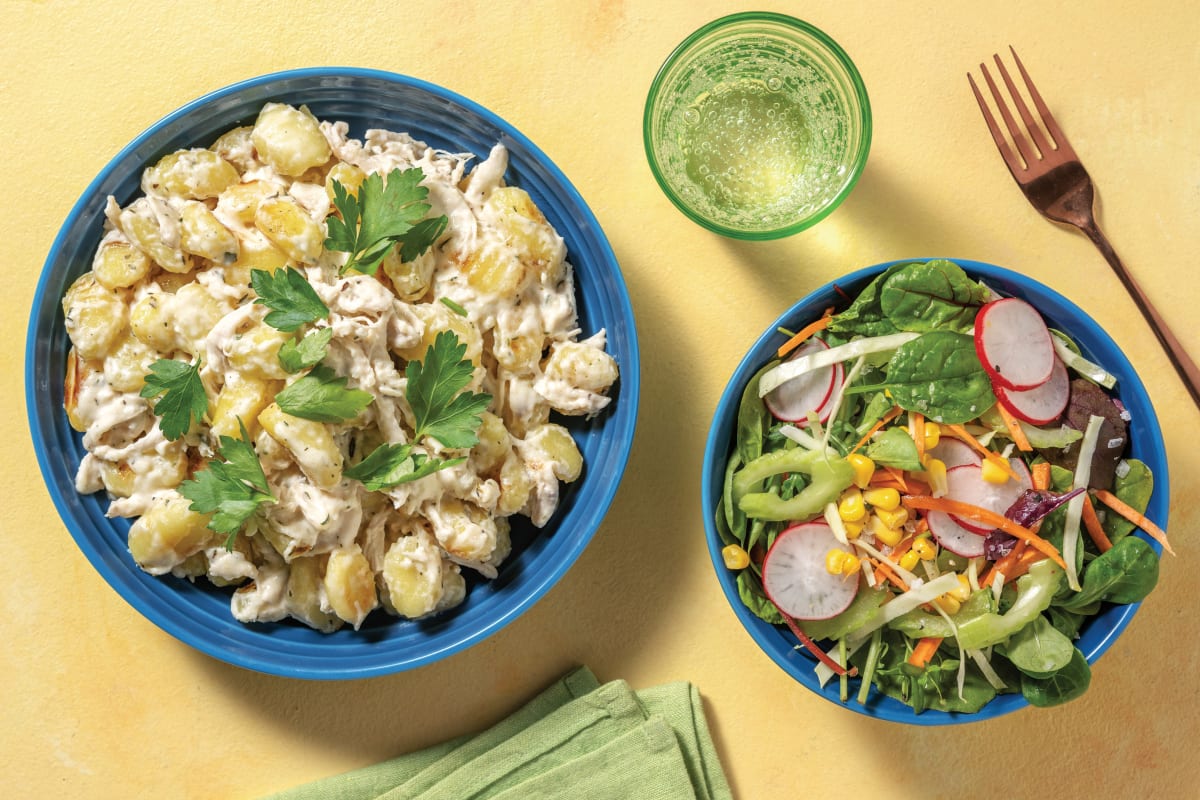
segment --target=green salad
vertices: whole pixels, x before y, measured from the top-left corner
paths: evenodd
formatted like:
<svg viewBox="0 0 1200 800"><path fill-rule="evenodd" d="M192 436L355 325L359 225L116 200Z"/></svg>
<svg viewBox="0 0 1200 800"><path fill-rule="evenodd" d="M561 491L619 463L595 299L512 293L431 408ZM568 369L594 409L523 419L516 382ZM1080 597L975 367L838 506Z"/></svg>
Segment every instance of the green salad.
<svg viewBox="0 0 1200 800"><path fill-rule="evenodd" d="M1138 529L1170 550L1165 533L1144 516L1154 485L1148 466L1128 456L1130 414L1112 394L1116 378L1086 358L1067 334L1050 328L1035 307L1018 298L1000 296L948 260L896 264L879 275L841 311L831 310L795 334L744 388L716 520L726 567L736 572L740 599L757 617L788 628L817 659L822 681L840 680L842 701L872 702L871 688L921 711L976 712L999 694L1019 692L1034 706L1052 706L1080 697L1090 683L1090 667L1075 643L1086 621L1108 605L1139 602L1155 587L1159 555Z"/></svg>

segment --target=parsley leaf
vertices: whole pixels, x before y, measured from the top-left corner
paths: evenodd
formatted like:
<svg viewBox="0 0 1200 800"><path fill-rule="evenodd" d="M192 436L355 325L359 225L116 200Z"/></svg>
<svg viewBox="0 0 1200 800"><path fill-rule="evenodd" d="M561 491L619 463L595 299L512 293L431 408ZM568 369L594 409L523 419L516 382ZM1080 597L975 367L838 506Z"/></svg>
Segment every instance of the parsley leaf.
<svg viewBox="0 0 1200 800"><path fill-rule="evenodd" d="M154 404L154 411L160 418L159 425L165 437L173 441L183 436L190 428L193 418L197 421L202 419L208 408L208 398L199 374L201 360L198 356L194 364L171 359L159 359L150 366L151 372L145 376L145 384L139 393L141 397L149 399L163 395Z"/></svg>
<svg viewBox="0 0 1200 800"><path fill-rule="evenodd" d="M406 367L407 386L406 397L413 411L416 424L414 440L427 436L437 439L445 447L458 449L470 447L479 442L476 433L480 424L479 414L486 409L492 398L488 393L461 392L470 381L473 373L473 364L464 358L466 347L452 331L441 331L427 350L424 362L412 361Z"/></svg>
<svg viewBox="0 0 1200 800"><path fill-rule="evenodd" d="M265 322L278 330L286 332L294 331L302 325L327 317L331 313L303 274L294 268L288 267L272 272L256 269L251 271L251 284L258 297L254 302L272 309L264 318Z"/></svg>
<svg viewBox="0 0 1200 800"><path fill-rule="evenodd" d="M288 373L295 373L314 366L324 358L328 351L328 346L332 336L332 328L327 327L311 331L298 341L290 340L281 345L278 352L278 358L281 365Z"/></svg>
<svg viewBox="0 0 1200 800"><path fill-rule="evenodd" d="M344 476L361 481L368 491L380 491L404 483L415 481L442 469L466 462L464 457L445 460L433 458L421 453L414 453L412 445L384 443L377 448L358 464L343 471Z"/></svg>
<svg viewBox="0 0 1200 800"><path fill-rule="evenodd" d="M349 193L339 181L333 181L334 203L341 217L331 216L327 221L329 235L325 243L326 249L349 253L350 257L340 271L342 275L353 269L373 276L379 263L396 242L400 243L402 260L410 261L430 247L447 225L446 217L423 219L432 206L425 202L429 188L419 185L425 174L419 167L413 167L406 170L394 169L385 179L378 173L369 174L360 186L357 196Z"/></svg>
<svg viewBox="0 0 1200 800"><path fill-rule="evenodd" d="M206 469L198 471L193 479L185 480L179 487L180 494L191 501L191 509L199 513L213 514L207 526L216 532L226 534L225 548L231 551L236 534L261 504L275 501L268 485L261 465L244 426L239 418L242 440L221 435L219 454L223 460L210 460Z"/></svg>
<svg viewBox="0 0 1200 800"><path fill-rule="evenodd" d="M278 393L274 399L282 411L292 415L319 422L338 423L356 416L375 399L370 393L362 390L346 388L347 378L338 376L329 367L319 366Z"/></svg>

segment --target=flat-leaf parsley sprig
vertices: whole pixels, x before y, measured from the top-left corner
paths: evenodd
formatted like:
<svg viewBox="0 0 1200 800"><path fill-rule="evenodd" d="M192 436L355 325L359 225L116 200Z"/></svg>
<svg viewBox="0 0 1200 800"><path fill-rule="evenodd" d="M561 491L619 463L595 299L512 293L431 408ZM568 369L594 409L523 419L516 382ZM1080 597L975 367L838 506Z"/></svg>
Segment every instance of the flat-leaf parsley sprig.
<svg viewBox="0 0 1200 800"><path fill-rule="evenodd" d="M140 392L140 396L147 399L158 398L154 403L154 413L160 417L159 425L166 439L176 441L188 432L193 420L200 421L208 411L208 399L200 374L201 360L198 355L194 364L167 358L160 359L150 365L150 372L145 377L145 383Z"/></svg>
<svg viewBox="0 0 1200 800"><path fill-rule="evenodd" d="M346 388L347 379L337 375L330 367L318 366L279 392L275 397L275 401L284 412L294 416L325 423L339 423L355 417L373 401L373 395L366 391Z"/></svg>
<svg viewBox="0 0 1200 800"><path fill-rule="evenodd" d="M333 180L334 204L341 215L327 218L328 236L324 246L330 250L349 253L350 257L340 271L342 275L353 269L363 274L374 275L380 262L395 243L400 243L401 260L411 261L429 248L445 230L448 221L445 216L423 219L432 207L425 201L429 189L419 183L425 176L421 168L413 167L406 170L394 169L384 178L378 173L369 174L360 186L357 196L350 193L339 181Z"/></svg>
<svg viewBox="0 0 1200 800"><path fill-rule="evenodd" d="M447 448L462 449L471 447L478 442L477 432L481 422L480 415L492 400L491 394L464 391L473 374L474 368L470 360L465 359L466 347L452 331L442 331L426 351L424 361L411 361L406 368L406 399L413 411L415 422L414 443L425 437L434 438ZM442 459L415 452L412 444L385 443L374 450L359 463L345 470L344 475L362 482L368 490L377 491L421 478L440 470L463 463L466 457Z"/></svg>
<svg viewBox="0 0 1200 800"><path fill-rule="evenodd" d="M251 285L258 296L254 302L272 309L264 318L265 323L283 332L293 332L305 325L330 317L330 311L302 272L291 267L272 272L256 269L251 272ZM278 360L287 372L294 373L313 367L326 356L333 329L327 327L310 331L301 338L290 340L282 344L278 353Z"/></svg>
<svg viewBox="0 0 1200 800"><path fill-rule="evenodd" d="M258 297L253 302L272 309L263 319L267 324L283 332L293 332L303 325L328 317L331 312L303 274L291 266L273 271L273 273L255 268L251 273L251 285Z"/></svg>
<svg viewBox="0 0 1200 800"><path fill-rule="evenodd" d="M458 449L471 447L479 441L476 434L480 423L479 415L486 409L492 398L487 393L461 392L470 381L474 371L473 363L465 357L466 347L452 331L441 331L427 350L424 361L411 361L406 368L406 396L416 421L414 439L429 436L438 440L445 447Z"/></svg>
<svg viewBox="0 0 1200 800"><path fill-rule="evenodd" d="M194 478L184 481L179 487L180 494L191 501L190 507L193 511L212 515L207 527L226 536L225 549L231 550L237 534L262 503L275 502L256 452L243 423L239 417L241 439L225 436L220 437L219 459L210 460L206 468L196 472Z"/></svg>

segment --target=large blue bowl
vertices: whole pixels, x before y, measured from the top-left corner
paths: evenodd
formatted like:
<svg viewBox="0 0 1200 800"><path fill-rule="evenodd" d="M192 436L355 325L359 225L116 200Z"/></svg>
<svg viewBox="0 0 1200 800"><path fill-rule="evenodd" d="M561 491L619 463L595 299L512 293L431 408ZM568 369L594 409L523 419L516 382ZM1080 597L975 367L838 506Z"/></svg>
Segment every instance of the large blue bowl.
<svg viewBox="0 0 1200 800"><path fill-rule="evenodd" d="M86 557L121 596L163 630L213 657L257 671L311 679L347 679L391 673L431 663L477 643L516 619L564 576L594 535L617 491L633 440L639 397L640 364L633 313L621 272L597 220L563 173L530 140L498 116L470 100L429 83L393 73L349 68L317 68L270 74L230 86L193 101L150 127L119 153L85 190L56 237L38 284L29 326L26 353L26 398L33 441L44 479L62 518ZM580 325L585 333L607 328L609 349L622 370L609 410L590 421L568 420L584 458L584 475L566 489L555 517L540 531L514 523L512 553L495 581L474 581L462 606L427 621L403 621L376 611L359 631L344 629L327 636L295 623L242 625L230 616L229 591L178 579L150 577L135 566L126 548L128 520L107 518L104 493L82 497L74 491L74 473L85 451L63 412L63 378L68 347L59 300L74 278L89 267L101 234L106 196L112 195L124 206L137 195L142 169L179 147L206 146L232 127L251 123L266 101L307 105L319 119L347 121L356 137L372 127L408 132L435 147L485 157L497 141L510 150L507 182L524 188L564 238L575 273Z"/></svg>
<svg viewBox="0 0 1200 800"><path fill-rule="evenodd" d="M789 675L830 702L841 703L836 679L822 688L813 669L817 661L805 651L795 649L796 639L784 627L770 625L753 614L739 599L735 572L725 568L721 554L723 543L715 527L715 512L721 495L727 460L734 446L737 409L745 385L759 368L770 360L785 339L778 328L795 330L819 317L826 307L843 308L846 296L855 297L874 277L894 264L928 260L923 258L901 260L867 267L825 285L801 299L766 329L737 367L719 401L707 441L703 467L702 501L708 548L720 584L736 616L759 646ZM1155 486L1146 516L1165 529L1169 495L1166 454L1161 432L1150 398L1128 359L1102 327L1065 297L1024 275L989 264L961 259L951 259L974 277L982 280L998 293L1023 298L1040 310L1050 326L1069 334L1087 357L1117 376L1116 395L1130 412L1130 455L1146 463L1154 474ZM975 714L927 710L918 715L909 707L872 689L865 707L851 699L845 707L871 717L923 726L958 724L994 718L1029 705L1020 693L999 695ZM1141 604L1110 606L1086 623L1076 644L1090 664L1095 662L1125 629ZM1148 540L1160 555L1161 546Z"/></svg>

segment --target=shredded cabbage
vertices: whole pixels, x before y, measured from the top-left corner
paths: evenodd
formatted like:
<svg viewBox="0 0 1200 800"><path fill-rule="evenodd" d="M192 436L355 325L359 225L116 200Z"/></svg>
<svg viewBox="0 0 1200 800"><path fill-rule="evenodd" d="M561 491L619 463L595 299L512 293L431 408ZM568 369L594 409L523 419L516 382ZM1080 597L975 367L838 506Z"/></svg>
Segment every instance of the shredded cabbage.
<svg viewBox="0 0 1200 800"><path fill-rule="evenodd" d="M895 597L880 607L860 628L847 636L848 645L855 647L862 644L872 632L898 617L925 603L931 602L941 595L958 587L957 573L948 572L933 580L923 584Z"/></svg>
<svg viewBox="0 0 1200 800"><path fill-rule="evenodd" d="M895 350L905 343L916 338L921 334L913 332L902 332L883 336L859 339L834 347L785 361L762 375L759 382L758 393L761 398L784 383L806 373L868 354Z"/></svg>
<svg viewBox="0 0 1200 800"><path fill-rule="evenodd" d="M1069 587L1076 592L1081 590L1076 567L1076 557L1080 536L1080 526L1083 504L1086 500L1085 492L1082 492L1068 501L1064 525L1064 535L1062 555L1066 566L1066 573ZM1103 417L1091 415L1081 441L1077 464L1074 475L1073 489L1086 489L1090 480L1091 465L1098 441L1101 426L1104 421Z"/></svg>
<svg viewBox="0 0 1200 800"><path fill-rule="evenodd" d="M1108 389L1112 389L1116 383L1116 377L1097 364L1088 360L1073 350L1057 332L1051 331L1051 337L1055 351L1064 364L1081 375Z"/></svg>

